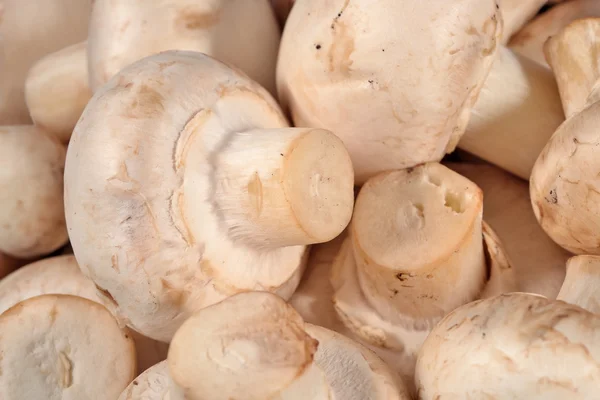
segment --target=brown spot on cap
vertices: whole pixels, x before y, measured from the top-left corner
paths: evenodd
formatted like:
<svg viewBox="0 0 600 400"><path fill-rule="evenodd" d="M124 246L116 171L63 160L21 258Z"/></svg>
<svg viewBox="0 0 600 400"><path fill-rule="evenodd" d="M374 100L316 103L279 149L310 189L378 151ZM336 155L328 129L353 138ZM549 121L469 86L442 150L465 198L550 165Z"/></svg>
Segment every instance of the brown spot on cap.
<svg viewBox="0 0 600 400"><path fill-rule="evenodd" d="M176 21L177 25L183 26L187 29L205 29L210 27L214 25L219 21L219 17L218 12L214 12L210 13L197 11L196 10L184 9Z"/></svg>

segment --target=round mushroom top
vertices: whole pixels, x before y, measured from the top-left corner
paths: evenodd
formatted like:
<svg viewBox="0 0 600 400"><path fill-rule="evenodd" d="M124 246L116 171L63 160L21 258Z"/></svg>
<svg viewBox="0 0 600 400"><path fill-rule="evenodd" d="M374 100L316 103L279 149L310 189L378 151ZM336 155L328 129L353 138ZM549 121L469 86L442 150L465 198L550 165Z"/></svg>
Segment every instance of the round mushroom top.
<svg viewBox="0 0 600 400"><path fill-rule="evenodd" d="M59 248L67 242L63 197L63 175L65 159L65 148L56 140L37 127L28 125L19 126L0 126L0 188L0 251L16 257L26 259L50 253Z"/></svg>
<svg viewBox="0 0 600 400"><path fill-rule="evenodd" d="M280 37L279 27L268 0L177 0L148 2L144 0L96 0L92 9L89 34L89 63L91 88L95 91L126 66L147 56L173 49L202 52L239 68L273 93L275 92L275 69Z"/></svg>
<svg viewBox="0 0 600 400"><path fill-rule="evenodd" d="M303 319L292 307L276 295L264 292L248 292L234 296L200 311L188 319L176 333L171 343L168 358L169 371L174 382L180 388L186 399L195 400L211 399L222 400L242 398L252 400L272 398L290 386L310 368L318 342L305 332Z"/></svg>
<svg viewBox="0 0 600 400"><path fill-rule="evenodd" d="M151 367L135 378L121 394L117 400L176 400L166 397L168 395L170 382L168 370L167 361L165 360Z"/></svg>
<svg viewBox="0 0 600 400"><path fill-rule="evenodd" d="M4 400L39 399L58 400L115 400L133 378L135 373L135 349L132 339L120 329L116 321L102 305L80 297L65 295L42 295L19 303L0 315L0 353L0 371L0 397Z"/></svg>
<svg viewBox="0 0 600 400"><path fill-rule="evenodd" d="M376 6L370 0L307 0L296 2L287 20L282 38L277 71L277 87L282 106L290 111L296 126L308 126L328 129L339 135L347 147L354 163L356 180L361 183L376 173L386 170L410 167L424 162L441 160L446 151L452 151L467 126L471 107L475 102L496 54L502 29L502 19L495 0L467 0L451 1L425 0L379 0Z"/></svg>
<svg viewBox="0 0 600 400"><path fill-rule="evenodd" d="M423 267L429 267L433 264L449 257L472 233L476 223L481 220L483 195L480 189L472 182L438 163L430 163L418 167L384 173L370 179L362 188L357 198L352 224L353 239L355 251L365 255L376 264L390 268L400 268L404 271L417 270Z"/></svg>
<svg viewBox="0 0 600 400"><path fill-rule="evenodd" d="M126 68L93 95L75 129L68 149L65 173L65 209L72 247L82 270L105 292L107 303L136 330L155 339L169 341L180 324L194 311L243 290L277 290L293 277L303 259L304 245L260 250L235 242L229 233L224 214L215 207L215 184L227 185L227 181L215 182L214 157L238 133L261 129L288 127L287 122L273 98L262 88L246 76L201 53L169 51L143 59Z"/></svg>
<svg viewBox="0 0 600 400"><path fill-rule="evenodd" d="M597 177L600 173L599 151L600 141L598 137L600 118L600 101L571 117L561 125L548 142L535 163L530 180L531 199L536 217L548 235L561 246L575 254L591 254L600 255L600 249L598 245L600 238L600 218L597 205L600 200L600 182Z"/></svg>
<svg viewBox="0 0 600 400"><path fill-rule="evenodd" d="M416 368L416 382L419 396L422 400L448 398L458 399L469 398L590 399L597 395L600 382L600 318L578 307L559 301L553 301L540 296L522 293L511 293L473 302L458 308L443 319L429 335L420 351Z"/></svg>

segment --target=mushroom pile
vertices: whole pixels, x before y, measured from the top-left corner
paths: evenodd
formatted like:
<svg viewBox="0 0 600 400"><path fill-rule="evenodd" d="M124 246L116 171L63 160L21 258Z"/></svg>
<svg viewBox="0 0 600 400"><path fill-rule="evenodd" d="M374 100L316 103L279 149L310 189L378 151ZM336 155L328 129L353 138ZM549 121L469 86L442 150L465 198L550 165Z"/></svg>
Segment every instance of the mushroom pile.
<svg viewBox="0 0 600 400"><path fill-rule="evenodd" d="M600 371L600 2L596 0L0 0L0 400L338 400L593 399L599 397Z"/></svg>

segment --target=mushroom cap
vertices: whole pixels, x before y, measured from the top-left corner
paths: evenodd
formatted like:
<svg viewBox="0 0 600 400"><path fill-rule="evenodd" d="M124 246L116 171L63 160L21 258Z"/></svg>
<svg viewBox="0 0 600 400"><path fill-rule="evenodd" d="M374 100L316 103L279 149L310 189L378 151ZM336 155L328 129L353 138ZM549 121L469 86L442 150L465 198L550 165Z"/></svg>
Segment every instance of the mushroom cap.
<svg viewBox="0 0 600 400"><path fill-rule="evenodd" d="M169 392L170 381L167 361L165 360L151 367L135 378L121 394L117 400L176 400L166 397Z"/></svg>
<svg viewBox="0 0 600 400"><path fill-rule="evenodd" d="M594 103L562 124L546 145L535 164L530 181L530 193L535 215L543 229L557 243L574 254L600 254L600 215L597 204L600 199L600 185L597 179L600 169L599 147L600 143L598 136L600 121L600 103Z"/></svg>
<svg viewBox="0 0 600 400"><path fill-rule="evenodd" d="M503 36L503 43L508 42L512 35L516 32L532 18L547 2L547 0L500 0L500 6L504 23Z"/></svg>
<svg viewBox="0 0 600 400"><path fill-rule="evenodd" d="M261 250L234 242L220 213L215 213L214 184L214 172L210 159L236 133L255 129L287 127L287 122L275 102L267 92L244 75L201 53L169 51L139 61L126 68L94 94L76 127L69 146L65 172L65 207L68 226L74 252L84 273L105 291L106 304L136 330L158 340L169 341L175 331L192 312L237 293L248 290L269 290L289 299L297 283L299 270L305 261L305 245Z"/></svg>
<svg viewBox="0 0 600 400"><path fill-rule="evenodd" d="M271 398L288 387L308 370L312 363L318 342L304 331L304 322L294 309L277 296L264 292L245 292L199 311L184 322L174 336L169 350L168 363L171 378L182 390L186 399L194 400L207 399L215 400L240 399L255 400Z"/></svg>
<svg viewBox="0 0 600 400"><path fill-rule="evenodd" d="M376 173L386 170L410 167L428 161L439 161L447 151L452 151L467 125L471 108L490 69L501 33L502 20L495 0L462 0L447 2L432 0L380 0L375 7L372 1L362 0L304 0L296 2L287 20L282 39L277 68L277 87L281 104L292 116L296 126L307 126L328 129L340 136L348 149L354 165L356 182L361 183Z"/></svg>
<svg viewBox="0 0 600 400"><path fill-rule="evenodd" d="M61 294L82 297L101 304L101 298L102 294L98 292L93 282L82 274L74 256L70 255L47 258L24 266L0 280L0 314L11 307L20 302L36 296L50 294ZM168 348L167 344L150 339L132 330L127 330L128 335L134 340L136 349L138 371L143 371L158 362L166 359Z"/></svg>
<svg viewBox="0 0 600 400"><path fill-rule="evenodd" d="M278 24L268 0L177 0L148 2L144 0L95 0L91 16L89 34L89 57L90 85L94 92L124 67L147 56L168 50L184 50L201 52L239 68L270 91L275 93L275 69L280 36Z"/></svg>
<svg viewBox="0 0 600 400"><path fill-rule="evenodd" d="M82 41L87 37L89 17L92 0L1 0L0 5L0 72L0 125L26 124L31 122L24 96L24 83L29 69L37 60L46 55L72 44Z"/></svg>
<svg viewBox="0 0 600 400"><path fill-rule="evenodd" d="M115 400L135 375L135 349L132 339L120 329L116 321L102 305L80 297L65 295L45 295L32 298L19 303L0 315L0 352L3 356L0 360L0 366L3 373L0 377L0 397L4 400L38 399L61 400Z"/></svg>
<svg viewBox="0 0 600 400"><path fill-rule="evenodd" d="M30 115L35 125L55 135L64 143L68 142L76 123L81 115L91 96L88 81L86 42L82 42L70 46L48 55L36 62L29 71L25 84L25 96Z"/></svg>
<svg viewBox="0 0 600 400"><path fill-rule="evenodd" d="M511 293L473 302L458 308L443 319L428 336L419 354L416 370L416 382L420 399L510 398L537 399L590 399L597 395L600 382L600 318L578 307L559 301L552 301L540 296L522 293Z"/></svg>
<svg viewBox="0 0 600 400"><path fill-rule="evenodd" d="M63 174L65 158L65 148L56 140L37 127L25 126L0 126L0 188L0 251L19 258L30 258L50 253L64 245L68 239L65 223L63 196Z"/></svg>

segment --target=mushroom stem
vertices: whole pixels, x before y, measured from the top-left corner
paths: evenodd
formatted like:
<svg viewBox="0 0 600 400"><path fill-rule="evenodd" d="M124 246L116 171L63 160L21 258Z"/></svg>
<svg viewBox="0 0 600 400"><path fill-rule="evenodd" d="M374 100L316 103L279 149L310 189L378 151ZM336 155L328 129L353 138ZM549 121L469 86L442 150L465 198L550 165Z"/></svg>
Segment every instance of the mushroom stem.
<svg viewBox="0 0 600 400"><path fill-rule="evenodd" d="M500 7L504 23L502 42L507 43L515 32L516 32L532 18L542 7L548 0L500 0Z"/></svg>
<svg viewBox="0 0 600 400"><path fill-rule="evenodd" d="M598 294L598 284L600 281L600 256L582 255L570 258L567 263L567 270L565 279L557 298L558 300L577 305L595 314L600 314L600 297Z"/></svg>
<svg viewBox="0 0 600 400"><path fill-rule="evenodd" d="M564 115L554 76L550 70L503 47L495 62L476 103L467 130L457 146L524 179L528 179L537 157L552 134L564 120Z"/></svg>
<svg viewBox="0 0 600 400"><path fill-rule="evenodd" d="M568 118L584 109L594 86L600 77L600 65L598 61L600 54L600 18L589 18L575 21L550 38L544 46L545 55L555 75L565 114Z"/></svg>
<svg viewBox="0 0 600 400"><path fill-rule="evenodd" d="M329 241L339 234L350 221L352 209L354 179L351 161L340 139L328 131L308 128L281 128L277 129L257 130L234 134L222 152L216 156L216 201L218 210L222 213L232 237L255 247L278 247L310 244Z"/></svg>
<svg viewBox="0 0 600 400"><path fill-rule="evenodd" d="M38 61L29 71L25 84L25 98L31 117L36 125L55 135L63 142L68 142L72 132L80 116L91 97L91 91L88 85L87 56L86 47L88 42L81 42L51 54Z"/></svg>
<svg viewBox="0 0 600 400"><path fill-rule="evenodd" d="M476 185L440 164L432 163L411 169L382 174L368 181L363 187L357 199L351 229L352 244L360 286L368 301L385 320L409 327L420 328L429 327L445 314L461 304L475 299L482 289L486 279L486 269L482 238L482 192Z"/></svg>

